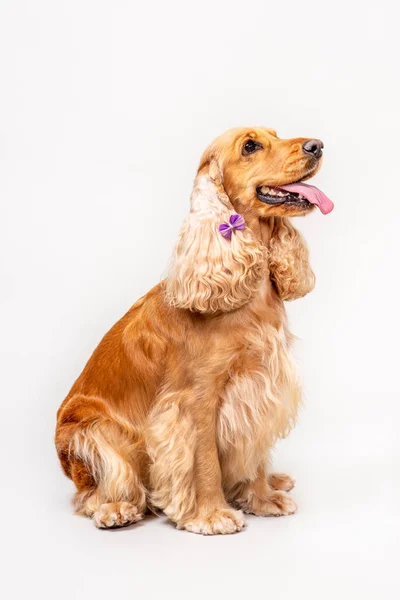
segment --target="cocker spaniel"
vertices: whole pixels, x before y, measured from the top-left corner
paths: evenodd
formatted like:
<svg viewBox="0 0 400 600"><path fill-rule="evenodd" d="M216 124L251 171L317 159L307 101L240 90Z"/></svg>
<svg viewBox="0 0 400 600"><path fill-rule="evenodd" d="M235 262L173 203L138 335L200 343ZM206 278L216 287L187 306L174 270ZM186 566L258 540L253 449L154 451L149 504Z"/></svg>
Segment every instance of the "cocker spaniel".
<svg viewBox="0 0 400 600"><path fill-rule="evenodd" d="M290 355L291 336L287 327L284 302L304 296L313 289L315 278L309 264L307 246L288 218L309 213L317 206L323 214L331 212L334 204L317 188L301 183L319 171L323 146L321 140L300 138L282 140L269 128L237 128L218 137L203 154L193 188L189 214L182 228L167 277L133 305L103 338L57 413L56 446L63 470L77 486L74 502L77 513L91 517L98 528L120 527L140 520L147 510L160 509L181 529L203 534L229 534L244 529L243 512L262 516L294 514L297 506L288 493L295 483L289 475L269 473L269 454L277 439L286 435L295 422L301 393L297 371Z"/></svg>

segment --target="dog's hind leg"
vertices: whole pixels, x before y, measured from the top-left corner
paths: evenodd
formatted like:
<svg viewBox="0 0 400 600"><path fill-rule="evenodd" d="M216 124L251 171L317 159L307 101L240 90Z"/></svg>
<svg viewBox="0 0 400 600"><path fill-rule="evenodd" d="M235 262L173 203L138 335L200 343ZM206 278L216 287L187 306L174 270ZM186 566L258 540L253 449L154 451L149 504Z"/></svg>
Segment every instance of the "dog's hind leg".
<svg viewBox="0 0 400 600"><path fill-rule="evenodd" d="M287 492L292 490L295 484L295 480L287 474L281 473L273 473L268 476L268 483L271 488L275 490L281 490Z"/></svg>
<svg viewBox="0 0 400 600"><path fill-rule="evenodd" d="M286 490L293 488L294 482L289 476L281 474L272 474L268 476L264 466L260 465L256 477L253 481L244 482L235 490L230 499L233 504L243 510L243 512L260 516L280 516L293 514L297 510L297 506Z"/></svg>
<svg viewBox="0 0 400 600"><path fill-rule="evenodd" d="M90 516L97 527L104 528L120 527L140 520L146 508L146 492L140 477L140 467L138 457L138 437L130 424L122 422L110 413L101 400L79 396L71 399L60 414L56 435L56 444L64 471L74 482L77 488L74 503L77 514Z"/></svg>

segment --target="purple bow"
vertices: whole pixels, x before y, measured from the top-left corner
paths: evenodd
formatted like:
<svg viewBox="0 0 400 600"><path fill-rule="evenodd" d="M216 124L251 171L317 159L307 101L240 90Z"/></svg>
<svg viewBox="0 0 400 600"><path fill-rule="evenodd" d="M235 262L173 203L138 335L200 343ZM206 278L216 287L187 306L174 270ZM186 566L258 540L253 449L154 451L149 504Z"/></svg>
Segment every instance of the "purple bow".
<svg viewBox="0 0 400 600"><path fill-rule="evenodd" d="M231 239L233 229L234 230L244 230L246 225L245 221L241 215L237 214L232 214L229 219L229 224L223 223L219 226L219 230L222 235L227 239Z"/></svg>

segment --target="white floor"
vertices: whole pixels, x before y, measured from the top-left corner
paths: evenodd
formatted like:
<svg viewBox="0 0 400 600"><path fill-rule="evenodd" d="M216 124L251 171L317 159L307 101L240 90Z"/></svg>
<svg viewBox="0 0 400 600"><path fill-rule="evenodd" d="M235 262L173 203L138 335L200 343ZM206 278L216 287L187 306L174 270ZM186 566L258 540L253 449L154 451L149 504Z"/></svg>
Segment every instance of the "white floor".
<svg viewBox="0 0 400 600"><path fill-rule="evenodd" d="M2 598L78 600L135 597L161 598L241 598L259 594L264 597L316 600L399 597L398 571L400 520L395 499L400 491L398 472L384 445L380 454L376 444L371 452L361 439L370 439L370 426L358 430L357 452L350 453L352 427L342 427L343 438L334 450L329 442L337 434L336 423L311 434L306 420L287 440L280 443L275 455L275 468L292 474L298 480L293 493L299 505L299 512L292 517L272 518L249 517L246 531L232 536L204 537L176 530L165 518L149 517L140 523L122 530L98 531L89 520L72 515L69 503L73 485L60 473L54 453L45 453L39 475L34 465L35 453L48 446L50 439L41 440L35 451L25 456L28 485L23 498L22 486L15 504L12 498L2 519L6 529L6 551L9 562L1 585L6 592ZM391 429L382 433L382 444L390 443Z"/></svg>

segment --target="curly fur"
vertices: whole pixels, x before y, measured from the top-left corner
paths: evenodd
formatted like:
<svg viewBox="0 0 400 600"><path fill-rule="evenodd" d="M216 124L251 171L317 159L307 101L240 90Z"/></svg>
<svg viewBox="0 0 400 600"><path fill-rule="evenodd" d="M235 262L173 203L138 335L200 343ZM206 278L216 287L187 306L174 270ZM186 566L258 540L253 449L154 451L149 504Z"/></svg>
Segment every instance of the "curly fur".
<svg viewBox="0 0 400 600"><path fill-rule="evenodd" d="M214 182L210 175L203 173L197 176L191 198L191 209L180 233L173 260L166 282L167 299L173 306L201 313L222 311L227 312L237 308L248 302L255 292L264 273L265 251L250 230L238 231L229 241L219 234L218 227L221 223L228 222L230 217L235 211L223 189Z"/></svg>
<svg viewBox="0 0 400 600"><path fill-rule="evenodd" d="M237 483L239 475L242 480L255 479L260 465L260 456L267 460L267 449L272 448L279 437L285 437L296 421L298 407L301 401L301 388L297 368L289 353L290 339L283 325L279 329L269 326L265 326L257 331L260 359L247 366L233 375L223 393L217 428L218 445L223 458L222 463L226 490Z"/></svg>
<svg viewBox="0 0 400 600"><path fill-rule="evenodd" d="M167 278L140 299L101 341L63 403L57 415L56 447L65 473L76 483L76 512L92 517L96 527L115 527L138 521L146 509L160 508L180 528L205 535L240 531L245 524L241 510L260 515L284 515L293 513L297 507L287 493L294 481L284 474L268 474L270 451L278 438L285 436L294 424L301 397L298 373L290 355L291 335L288 331L283 301L298 298L312 290L314 282L305 243L288 218L305 212L290 206L270 206L260 202L255 191L262 182L277 185L303 178L312 171L302 151L303 138L279 140L273 130L260 129L235 129L216 139L203 155L192 193L190 212L181 231ZM223 238L217 228L234 213L244 215L246 230L233 232L231 241ZM264 149L249 158L241 151L248 138L258 140Z"/></svg>
<svg viewBox="0 0 400 600"><path fill-rule="evenodd" d="M309 254L308 249L301 235L286 218L278 218L274 229L269 247L269 266L272 278L282 299L288 301L303 297L314 289L315 283L315 276L309 264Z"/></svg>
<svg viewBox="0 0 400 600"><path fill-rule="evenodd" d="M152 462L150 470L150 476L152 491L151 500L154 505L160 508L173 520L178 523L184 518L192 517L196 511L197 503L193 467L195 460L195 452L197 439L195 426L190 416L183 414L174 394L165 394L160 403L163 409L158 406L149 418L149 427L147 431L147 448ZM174 466L173 470L169 469L172 464ZM179 427L175 426L179 421Z"/></svg>

